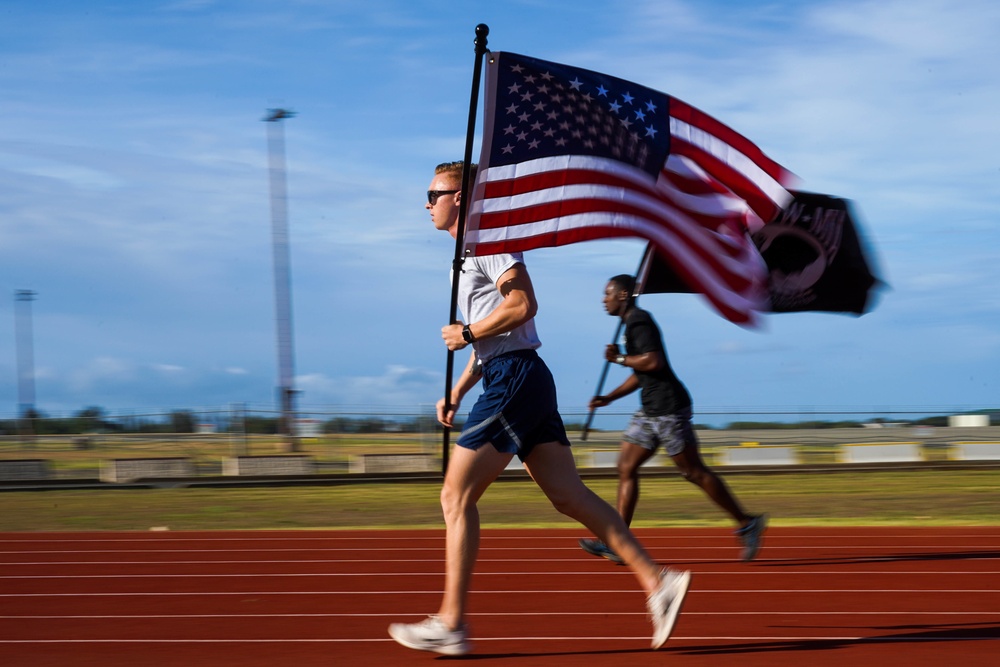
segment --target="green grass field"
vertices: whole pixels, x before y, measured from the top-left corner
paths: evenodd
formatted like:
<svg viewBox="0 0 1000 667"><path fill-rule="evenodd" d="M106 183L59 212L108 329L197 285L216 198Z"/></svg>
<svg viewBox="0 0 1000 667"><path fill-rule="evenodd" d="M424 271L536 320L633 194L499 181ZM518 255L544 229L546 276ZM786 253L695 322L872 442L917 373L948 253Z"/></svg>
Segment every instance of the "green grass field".
<svg viewBox="0 0 1000 667"><path fill-rule="evenodd" d="M297 487L60 490L0 493L0 531L66 531L171 529L186 530L389 528L439 528L443 526L438 499L440 481ZM725 480L750 512L769 512L773 525L997 525L1000 521L1000 469L982 469L759 475L731 475ZM697 489L676 476L645 478L634 526L728 526L730 521ZM570 527L577 524L555 512L530 480L504 480L493 485L479 505L483 527ZM614 479L587 479L587 485L613 504L616 483Z"/></svg>

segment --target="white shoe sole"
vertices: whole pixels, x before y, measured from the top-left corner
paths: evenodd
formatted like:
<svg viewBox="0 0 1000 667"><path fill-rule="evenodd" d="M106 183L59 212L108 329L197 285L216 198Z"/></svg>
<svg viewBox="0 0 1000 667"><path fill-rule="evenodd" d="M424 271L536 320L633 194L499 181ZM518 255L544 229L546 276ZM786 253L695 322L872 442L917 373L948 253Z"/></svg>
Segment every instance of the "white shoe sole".
<svg viewBox="0 0 1000 667"><path fill-rule="evenodd" d="M674 596L666 611L662 624L656 628L652 643L652 649L660 649L669 638L672 632L683 605L691 580L691 571L685 571L675 576L674 582Z"/></svg>
<svg viewBox="0 0 1000 667"><path fill-rule="evenodd" d="M391 638L403 646L411 649L423 651L433 652L444 655L455 656L464 655L471 651L471 643L467 641L457 644L442 645L412 642L399 634L394 626L390 625L388 631Z"/></svg>

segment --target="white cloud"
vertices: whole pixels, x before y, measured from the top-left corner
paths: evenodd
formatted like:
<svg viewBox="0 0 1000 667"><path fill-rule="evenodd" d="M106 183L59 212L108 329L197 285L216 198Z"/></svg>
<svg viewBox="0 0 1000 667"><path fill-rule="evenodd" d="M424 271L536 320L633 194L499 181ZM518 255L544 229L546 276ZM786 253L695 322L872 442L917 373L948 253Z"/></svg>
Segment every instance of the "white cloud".
<svg viewBox="0 0 1000 667"><path fill-rule="evenodd" d="M439 394L443 394L443 373L398 365L384 367L382 375L364 376L330 377L323 374L311 374L299 376L295 380L296 388L303 392L302 404L312 406L335 404L354 406L374 406L416 409L435 403Z"/></svg>
<svg viewBox="0 0 1000 667"><path fill-rule="evenodd" d="M129 381L136 377L136 365L126 360L110 357L100 357L92 360L85 365L70 372L67 379L70 386L77 392L87 392L96 389L103 383Z"/></svg>
<svg viewBox="0 0 1000 667"><path fill-rule="evenodd" d="M65 182L68 186L84 190L109 190L117 188L123 185L123 181L112 174L92 167L46 159L28 155L0 152L0 170L6 170L10 172L56 180Z"/></svg>
<svg viewBox="0 0 1000 667"><path fill-rule="evenodd" d="M165 374L175 375L184 371L185 369L181 366L170 364L161 364L152 364L152 368L156 371Z"/></svg>

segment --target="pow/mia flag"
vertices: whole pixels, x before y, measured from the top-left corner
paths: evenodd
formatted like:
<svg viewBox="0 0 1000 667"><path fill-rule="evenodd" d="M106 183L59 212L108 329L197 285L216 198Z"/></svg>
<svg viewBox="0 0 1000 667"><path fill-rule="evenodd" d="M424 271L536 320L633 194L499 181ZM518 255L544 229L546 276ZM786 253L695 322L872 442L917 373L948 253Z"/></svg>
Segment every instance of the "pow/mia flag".
<svg viewBox="0 0 1000 667"><path fill-rule="evenodd" d="M774 221L757 229L751 236L768 269L768 286L772 313L816 311L861 314L871 311L873 289L882 283L872 272L851 211L851 203L847 200L823 194L792 191L794 199ZM652 258L644 279L640 279L640 293L692 292L674 272L652 252L648 254Z"/></svg>
<svg viewBox="0 0 1000 667"><path fill-rule="evenodd" d="M863 314L869 310L871 290L879 281L871 271L852 216L849 200L816 193L793 192L794 200L774 221L762 227L753 234L753 240L768 267L769 277L768 284L773 312L825 311Z"/></svg>

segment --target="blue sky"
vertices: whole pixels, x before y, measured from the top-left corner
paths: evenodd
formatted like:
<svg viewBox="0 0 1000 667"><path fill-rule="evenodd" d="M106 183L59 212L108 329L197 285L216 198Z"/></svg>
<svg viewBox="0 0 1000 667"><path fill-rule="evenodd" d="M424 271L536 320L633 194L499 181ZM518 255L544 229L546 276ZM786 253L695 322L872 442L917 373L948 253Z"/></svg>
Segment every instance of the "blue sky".
<svg viewBox="0 0 1000 667"><path fill-rule="evenodd" d="M741 131L802 179L802 188L853 199L883 278L892 286L862 318L825 314L772 315L754 332L729 324L692 294L642 297L664 330L671 360L702 411L975 409L1000 405L1000 124L995 119L1000 103L1000 5L990 0L838 0L759 2L635 0L631 2L530 0L486 3L435 2L426 0L94 2L0 2L0 415L13 416L18 407L13 294L18 288L37 291L33 312L37 407L48 414L67 414L94 404L112 412L217 407L240 403L272 408L277 382L265 110L284 106L299 113L286 124L296 379L303 409L412 409L433 403L443 392L446 354L438 334L448 315L451 238L433 230L422 204L433 165L463 155L476 23L490 25L489 46L602 71L678 96ZM538 292L543 355L556 376L564 412L579 412L593 392L615 323L600 307L607 277L634 269L643 245L638 241L601 242L529 252L526 258Z"/></svg>

